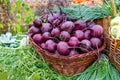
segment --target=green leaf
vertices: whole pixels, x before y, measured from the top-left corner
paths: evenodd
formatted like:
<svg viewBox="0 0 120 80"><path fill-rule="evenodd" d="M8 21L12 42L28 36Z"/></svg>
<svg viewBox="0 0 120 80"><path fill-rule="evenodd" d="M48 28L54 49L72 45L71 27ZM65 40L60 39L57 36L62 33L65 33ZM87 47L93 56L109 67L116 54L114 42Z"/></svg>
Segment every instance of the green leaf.
<svg viewBox="0 0 120 80"><path fill-rule="evenodd" d="M3 28L3 24L0 23L0 28Z"/></svg>
<svg viewBox="0 0 120 80"><path fill-rule="evenodd" d="M16 14L16 18L21 19L21 15L22 14L18 13Z"/></svg>
<svg viewBox="0 0 120 80"><path fill-rule="evenodd" d="M39 74L36 74L32 75L30 80L40 80L40 75Z"/></svg>

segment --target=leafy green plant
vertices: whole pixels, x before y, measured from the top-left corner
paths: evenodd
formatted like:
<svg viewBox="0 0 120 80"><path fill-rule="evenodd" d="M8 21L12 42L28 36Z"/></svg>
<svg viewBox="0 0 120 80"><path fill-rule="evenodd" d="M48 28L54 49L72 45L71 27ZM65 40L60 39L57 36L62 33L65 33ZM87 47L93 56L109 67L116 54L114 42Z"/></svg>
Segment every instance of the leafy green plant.
<svg viewBox="0 0 120 80"><path fill-rule="evenodd" d="M1 34L0 39L0 46L4 47L8 47L15 48L19 46L20 41L16 39L16 36L12 36L12 33L8 32L5 34Z"/></svg>
<svg viewBox="0 0 120 80"><path fill-rule="evenodd" d="M76 79L78 80L115 80L113 79L119 80L120 79L120 75L115 68L114 68L105 55L102 55L101 59L99 60L101 61L97 61L94 63L84 72Z"/></svg>
<svg viewBox="0 0 120 80"><path fill-rule="evenodd" d="M113 18L117 15L114 15L113 11L113 7L111 1L105 0L105 2L102 6L104 9L112 14L111 17ZM120 0L114 0L115 2L117 14L120 14Z"/></svg>
<svg viewBox="0 0 120 80"><path fill-rule="evenodd" d="M24 0L17 0L14 5L11 5L11 15L12 13L14 18L15 16L14 21L15 22L11 22L11 23L13 27L12 26L13 31L18 32L16 33L26 32L27 30L27 24L31 23L34 17L34 11L29 7L31 6L29 6L22 1Z"/></svg>
<svg viewBox="0 0 120 80"><path fill-rule="evenodd" d="M50 67L48 63L43 60L36 52L34 48L30 45L27 47L17 49L5 48L0 48L0 70L1 74L3 73L8 80L111 80L115 79L118 80L120 79L120 75L111 64L108 59L104 56L103 55L99 63L97 61L90 66L85 72L74 75L68 76L60 74ZM1 75L0 78L2 77Z"/></svg>
<svg viewBox="0 0 120 80"><path fill-rule="evenodd" d="M92 7L84 5L80 5L74 4L72 5L71 5L67 7L61 7L62 11L67 14L68 14L68 18L71 19L81 19L86 21L91 20L92 20L105 17L109 16L112 14L108 11L105 10L107 9L105 9L101 6L96 6ZM60 10L56 7L55 6L54 11L58 11Z"/></svg>

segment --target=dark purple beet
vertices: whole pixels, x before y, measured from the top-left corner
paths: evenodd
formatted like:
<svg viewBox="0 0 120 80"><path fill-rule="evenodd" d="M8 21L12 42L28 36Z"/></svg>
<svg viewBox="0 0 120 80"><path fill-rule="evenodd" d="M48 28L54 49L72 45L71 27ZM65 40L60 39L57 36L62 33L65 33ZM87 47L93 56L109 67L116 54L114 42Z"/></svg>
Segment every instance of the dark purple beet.
<svg viewBox="0 0 120 80"><path fill-rule="evenodd" d="M28 33L28 34L32 34L30 33L35 34L40 32L39 28L37 28L34 26L33 26L29 28Z"/></svg>
<svg viewBox="0 0 120 80"><path fill-rule="evenodd" d="M45 32L50 32L52 28L52 25L49 23L42 23L41 31L44 33Z"/></svg>
<svg viewBox="0 0 120 80"><path fill-rule="evenodd" d="M64 41L68 41L70 38L70 34L66 31L62 31L60 34L60 39Z"/></svg>
<svg viewBox="0 0 120 80"><path fill-rule="evenodd" d="M85 39L81 41L80 44L80 50L83 52L89 52L91 50L92 46L91 42L89 40Z"/></svg>
<svg viewBox="0 0 120 80"><path fill-rule="evenodd" d="M63 22L58 19L56 19L51 23L55 26L58 26Z"/></svg>
<svg viewBox="0 0 120 80"><path fill-rule="evenodd" d="M42 35L40 34L35 34L33 37L33 41L36 43L41 44L43 42L42 39Z"/></svg>
<svg viewBox="0 0 120 80"><path fill-rule="evenodd" d="M44 32L42 36L43 41L45 41L51 38L51 34L48 32Z"/></svg>
<svg viewBox="0 0 120 80"><path fill-rule="evenodd" d="M91 29L92 32L91 33L92 36L95 37L99 37L104 34L104 30L102 26L98 25L94 25Z"/></svg>
<svg viewBox="0 0 120 80"><path fill-rule="evenodd" d="M79 20L75 22L75 30L81 30L85 28L86 26L87 28L87 26L86 22L82 20Z"/></svg>
<svg viewBox="0 0 120 80"><path fill-rule="evenodd" d="M48 22L52 23L55 19L54 16L50 15L49 15L47 19L48 21Z"/></svg>
<svg viewBox="0 0 120 80"><path fill-rule="evenodd" d="M71 50L69 56L74 56L79 54L77 50Z"/></svg>
<svg viewBox="0 0 120 80"><path fill-rule="evenodd" d="M57 47L57 51L58 51L60 55L65 55L63 56L69 55L70 49L69 51L69 47L67 43L63 41L62 41L58 43Z"/></svg>
<svg viewBox="0 0 120 80"><path fill-rule="evenodd" d="M86 30L84 33L84 38L89 40L91 37L91 31L90 30Z"/></svg>
<svg viewBox="0 0 120 80"><path fill-rule="evenodd" d="M101 47L102 45L102 41L98 38L94 37L90 39L91 43L92 43L92 47L95 49L97 49Z"/></svg>
<svg viewBox="0 0 120 80"><path fill-rule="evenodd" d="M51 36L54 37L61 35L60 34L60 29L58 28L53 28L51 32Z"/></svg>
<svg viewBox="0 0 120 80"><path fill-rule="evenodd" d="M33 22L33 23L35 26L36 27L41 27L42 23L39 19L35 19Z"/></svg>
<svg viewBox="0 0 120 80"><path fill-rule="evenodd" d="M41 43L40 46L42 49L46 49L45 44L46 43Z"/></svg>
<svg viewBox="0 0 120 80"><path fill-rule="evenodd" d="M53 53L56 51L57 44L52 40L47 40L45 44L46 50Z"/></svg>
<svg viewBox="0 0 120 80"><path fill-rule="evenodd" d="M79 42L79 41L77 37L71 37L69 41L68 40L68 44L72 47L74 47L78 46Z"/></svg>
<svg viewBox="0 0 120 80"><path fill-rule="evenodd" d="M84 32L80 30L76 30L74 34L74 36L78 38L80 41L84 39Z"/></svg>
<svg viewBox="0 0 120 80"><path fill-rule="evenodd" d="M60 27L60 29L66 31L71 32L74 28L75 26L73 22L71 21L67 21L63 23Z"/></svg>

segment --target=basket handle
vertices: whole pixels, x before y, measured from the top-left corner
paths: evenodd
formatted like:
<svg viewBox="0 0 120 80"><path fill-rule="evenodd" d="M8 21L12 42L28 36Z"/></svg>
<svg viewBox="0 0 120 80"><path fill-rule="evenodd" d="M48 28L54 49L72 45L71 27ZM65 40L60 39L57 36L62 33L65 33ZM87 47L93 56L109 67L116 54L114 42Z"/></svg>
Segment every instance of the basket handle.
<svg viewBox="0 0 120 80"><path fill-rule="evenodd" d="M111 0L113 11L114 16L117 15L117 11L115 3L115 0ZM115 39L114 46L114 54L116 54L116 53L117 49L116 51L117 45L117 41Z"/></svg>
<svg viewBox="0 0 120 80"><path fill-rule="evenodd" d="M111 0L113 10L113 14L116 15L117 13L115 2L114 0Z"/></svg>

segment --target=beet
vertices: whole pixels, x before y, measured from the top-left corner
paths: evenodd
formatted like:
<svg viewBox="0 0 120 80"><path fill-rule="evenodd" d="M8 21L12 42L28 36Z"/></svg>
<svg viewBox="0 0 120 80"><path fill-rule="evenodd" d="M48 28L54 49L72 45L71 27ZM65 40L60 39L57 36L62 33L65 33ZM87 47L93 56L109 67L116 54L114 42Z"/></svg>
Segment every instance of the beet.
<svg viewBox="0 0 120 80"><path fill-rule="evenodd" d="M88 41L91 37L91 31L90 30L86 30L84 33L84 39L88 39Z"/></svg>
<svg viewBox="0 0 120 80"><path fill-rule="evenodd" d="M57 47L57 51L58 51L60 55L64 55L65 56L69 55L70 49L69 51L69 47L67 43L67 42L62 41L58 43Z"/></svg>
<svg viewBox="0 0 120 80"><path fill-rule="evenodd" d="M35 26L36 27L41 27L42 23L39 19L35 19L33 22L33 23Z"/></svg>
<svg viewBox="0 0 120 80"><path fill-rule="evenodd" d="M73 47L78 46L79 42L78 38L76 37L71 37L69 41L68 42L69 45Z"/></svg>
<svg viewBox="0 0 120 80"><path fill-rule="evenodd" d="M71 32L75 26L73 22L71 21L67 21L65 22L60 26L61 30L67 31L71 33Z"/></svg>
<svg viewBox="0 0 120 80"><path fill-rule="evenodd" d="M79 54L77 50L71 50L69 56L74 56Z"/></svg>
<svg viewBox="0 0 120 80"><path fill-rule="evenodd" d="M28 34L32 34L30 33L35 34L40 32L39 28L37 28L34 26L33 26L29 28L28 33Z"/></svg>
<svg viewBox="0 0 120 80"><path fill-rule="evenodd" d="M42 35L40 34L35 34L33 37L33 41L36 43L41 44L43 42L42 37Z"/></svg>
<svg viewBox="0 0 120 80"><path fill-rule="evenodd" d="M46 43L41 43L40 46L42 49L46 49L45 44Z"/></svg>
<svg viewBox="0 0 120 80"><path fill-rule="evenodd" d="M58 28L53 28L51 32L51 36L54 37L61 35L60 34L60 29Z"/></svg>
<svg viewBox="0 0 120 80"><path fill-rule="evenodd" d="M81 41L80 44L80 50L83 52L89 52L91 50L92 46L91 42L89 40L85 39Z"/></svg>
<svg viewBox="0 0 120 80"><path fill-rule="evenodd" d="M80 30L76 30L74 34L74 36L78 38L80 41L84 39L84 32Z"/></svg>
<svg viewBox="0 0 120 80"><path fill-rule="evenodd" d="M82 20L79 20L75 22L75 30L81 30L85 28L86 26L87 28L87 26L86 22Z"/></svg>
<svg viewBox="0 0 120 80"><path fill-rule="evenodd" d="M46 50L53 53L55 52L57 47L57 43L56 43L52 40L47 40L45 44Z"/></svg>
<svg viewBox="0 0 120 80"><path fill-rule="evenodd" d="M101 47L102 45L102 41L98 38L94 37L90 39L91 42L94 49L97 49Z"/></svg>
<svg viewBox="0 0 120 80"><path fill-rule="evenodd" d="M62 31L60 34L60 39L63 41L68 41L70 38L70 34L66 31Z"/></svg>
<svg viewBox="0 0 120 80"><path fill-rule="evenodd" d="M55 26L58 26L63 22L58 19L56 19L51 23Z"/></svg>
<svg viewBox="0 0 120 80"><path fill-rule="evenodd" d="M49 23L51 23L55 20L54 16L50 15L49 15L47 19Z"/></svg>
<svg viewBox="0 0 120 80"><path fill-rule="evenodd" d="M49 23L42 23L41 31L44 33L45 32L50 32L52 28L51 24Z"/></svg>
<svg viewBox="0 0 120 80"><path fill-rule="evenodd" d="M42 36L43 41L45 41L49 39L50 37L51 39L51 34L48 32L44 32Z"/></svg>
<svg viewBox="0 0 120 80"><path fill-rule="evenodd" d="M91 33L92 36L95 37L99 37L104 34L104 31L102 26L98 25L94 25L91 29L92 32Z"/></svg>

